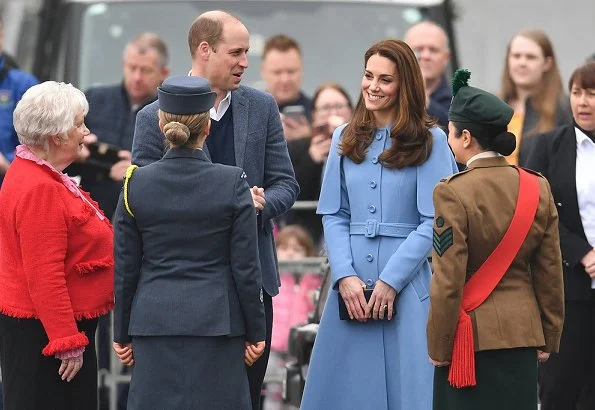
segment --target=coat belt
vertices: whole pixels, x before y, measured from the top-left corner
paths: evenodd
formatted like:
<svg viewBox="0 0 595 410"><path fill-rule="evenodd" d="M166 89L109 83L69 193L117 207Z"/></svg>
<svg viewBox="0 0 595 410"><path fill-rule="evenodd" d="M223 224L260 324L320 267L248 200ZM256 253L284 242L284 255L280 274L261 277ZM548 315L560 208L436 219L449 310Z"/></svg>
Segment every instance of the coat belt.
<svg viewBox="0 0 595 410"><path fill-rule="evenodd" d="M384 236L402 238L406 237L417 228L417 225L400 223L387 223L379 222L374 219L369 219L365 222L357 223L350 223L350 235L364 235L365 237L372 238L378 236Z"/></svg>

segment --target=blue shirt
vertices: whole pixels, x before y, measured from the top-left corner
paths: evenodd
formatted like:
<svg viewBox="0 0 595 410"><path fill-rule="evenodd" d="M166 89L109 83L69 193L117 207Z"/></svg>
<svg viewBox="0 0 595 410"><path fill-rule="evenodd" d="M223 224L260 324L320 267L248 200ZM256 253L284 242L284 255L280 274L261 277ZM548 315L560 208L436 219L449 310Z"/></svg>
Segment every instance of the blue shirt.
<svg viewBox="0 0 595 410"><path fill-rule="evenodd" d="M13 125L13 113L16 105L27 89L38 83L37 79L32 75L18 69L9 69L0 81L0 152L10 163L14 158L14 152L16 147L19 143L17 135ZM0 54L0 72L4 67L4 59ZM4 176L0 174L0 186Z"/></svg>

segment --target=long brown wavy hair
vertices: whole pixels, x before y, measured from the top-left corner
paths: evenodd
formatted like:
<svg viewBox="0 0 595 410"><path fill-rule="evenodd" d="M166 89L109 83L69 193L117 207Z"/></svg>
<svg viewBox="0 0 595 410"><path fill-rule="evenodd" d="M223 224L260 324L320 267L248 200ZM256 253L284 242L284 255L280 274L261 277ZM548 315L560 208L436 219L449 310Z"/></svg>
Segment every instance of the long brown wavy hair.
<svg viewBox="0 0 595 410"><path fill-rule="evenodd" d="M512 41L517 37L523 37L533 41L541 48L544 58L551 58L551 68L543 74L540 86L535 94L531 96L531 104L533 108L538 115L538 121L535 127L527 133L530 135L550 131L556 127L556 118L557 110L564 97L563 84L551 41L543 31L536 29L528 29L520 32L513 37L508 44L503 72L502 74L500 95L503 100L508 103L518 98L517 89L510 75L510 70L508 60Z"/></svg>
<svg viewBox="0 0 595 410"><path fill-rule="evenodd" d="M390 134L393 143L391 147L383 152L379 158L383 165L389 168L401 168L407 166L418 165L426 161L432 150L432 136L429 128L436 124L425 111L426 99L422 74L415 55L409 46L403 41L390 39L381 41L371 46L365 53L364 68L371 56L378 55L386 58L395 63L398 86L398 97L394 109L396 115ZM365 158L367 150L372 141L376 125L373 113L366 108L362 93L360 94L352 120L344 130L340 148L342 154L357 163L361 163Z"/></svg>

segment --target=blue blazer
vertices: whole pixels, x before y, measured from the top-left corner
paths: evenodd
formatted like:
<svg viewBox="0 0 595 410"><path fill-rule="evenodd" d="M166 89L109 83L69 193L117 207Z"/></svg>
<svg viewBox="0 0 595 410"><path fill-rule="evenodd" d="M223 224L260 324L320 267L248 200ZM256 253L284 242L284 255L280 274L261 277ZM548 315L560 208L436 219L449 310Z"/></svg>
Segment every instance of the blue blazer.
<svg viewBox="0 0 595 410"><path fill-rule="evenodd" d="M258 219L258 241L263 287L269 295L276 296L280 285L274 239L272 234L273 226L272 219L282 215L292 207L299 192L299 186L295 178L293 169L289 156L277 105L271 95L246 86L241 87L231 92L231 99L234 129L234 144L236 165L245 171L249 185L262 187L265 191L266 204ZM161 159L166 151L163 136L158 127L158 102L154 102L141 110L137 116L132 152L132 163L141 167ZM205 153L209 156L208 150L205 145Z"/></svg>
<svg viewBox="0 0 595 410"><path fill-rule="evenodd" d="M130 341L132 336L237 336L245 334L249 342L265 340L265 321L256 237L256 215L245 177L241 169L219 164L212 164L202 150L170 149L163 159L145 167L136 169L128 184L128 202L134 218L128 213L121 196L114 219L115 243L115 287L114 340L123 343Z"/></svg>

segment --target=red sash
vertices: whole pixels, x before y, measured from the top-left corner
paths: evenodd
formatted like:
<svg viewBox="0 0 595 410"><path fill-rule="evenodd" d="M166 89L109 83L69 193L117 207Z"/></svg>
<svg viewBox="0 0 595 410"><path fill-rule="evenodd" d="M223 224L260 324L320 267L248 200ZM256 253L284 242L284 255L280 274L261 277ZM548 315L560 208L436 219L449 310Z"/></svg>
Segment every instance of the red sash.
<svg viewBox="0 0 595 410"><path fill-rule="evenodd" d="M448 380L453 387L460 388L476 385L474 347L473 332L471 318L467 312L474 310L482 304L493 291L511 265L527 235L533 223L539 201L540 194L538 177L529 173L521 168L517 168L520 177L518 198L516 208L510 225L502 240L483 264L464 286L460 313L454 341L454 346Z"/></svg>

